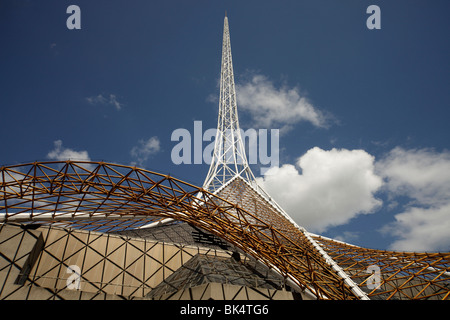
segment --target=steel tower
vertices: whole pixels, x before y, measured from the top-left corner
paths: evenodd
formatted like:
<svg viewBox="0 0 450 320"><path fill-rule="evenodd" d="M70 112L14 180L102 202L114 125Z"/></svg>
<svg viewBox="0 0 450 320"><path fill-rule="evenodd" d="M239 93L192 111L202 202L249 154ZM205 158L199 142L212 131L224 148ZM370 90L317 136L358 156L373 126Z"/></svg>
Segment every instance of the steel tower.
<svg viewBox="0 0 450 320"><path fill-rule="evenodd" d="M233 201L250 211L255 211L254 207L243 200L246 196L252 199L251 202L264 201L271 207L271 214L275 216L281 216L289 221L305 239L309 245L317 249L317 254L328 263L337 274L351 289L355 295L361 299L368 299L367 295L363 292L339 266L317 243L304 228L298 225L258 184L248 164L241 132L239 125L235 86L232 60L230 36L228 19L226 14L224 20L221 68L220 93L218 123L214 150L211 165L203 186L207 190L221 196L228 196L233 195ZM242 195L235 198L236 193Z"/></svg>
<svg viewBox="0 0 450 320"><path fill-rule="evenodd" d="M215 146L209 171L204 182L203 186L207 191L215 192L229 181L238 176L251 184L255 183L255 178L248 164L238 118L236 95L231 49L230 35L227 15L224 19L220 85L219 112L216 137L215 140Z"/></svg>

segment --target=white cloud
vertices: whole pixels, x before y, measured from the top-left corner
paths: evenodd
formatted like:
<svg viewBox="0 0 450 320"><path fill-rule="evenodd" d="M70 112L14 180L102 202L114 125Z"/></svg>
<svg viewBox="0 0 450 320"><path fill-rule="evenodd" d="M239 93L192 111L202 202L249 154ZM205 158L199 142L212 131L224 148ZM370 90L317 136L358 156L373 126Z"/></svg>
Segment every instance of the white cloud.
<svg viewBox="0 0 450 320"><path fill-rule="evenodd" d="M385 187L393 201L399 196L406 197L410 201L395 218L395 222L384 227L382 231L400 238L392 244L390 249L406 251L410 250L423 251L450 250L450 152L438 152L428 149L418 149L406 150L402 148L394 148L387 156L377 163L377 171L381 173L386 181Z"/></svg>
<svg viewBox="0 0 450 320"><path fill-rule="evenodd" d="M381 231L399 238L390 245L390 249L401 251L443 251L447 252L450 251L450 200L449 203L440 206L425 208L412 206L408 208L402 213L395 215L395 222L385 226Z"/></svg>
<svg viewBox="0 0 450 320"><path fill-rule="evenodd" d="M410 197L422 204L433 205L449 201L447 199L450 194L450 152L439 153L429 149L418 149L407 150L397 147L390 151L388 155L377 163L377 169L387 180L387 187L389 191L396 195L405 195Z"/></svg>
<svg viewBox="0 0 450 320"><path fill-rule="evenodd" d="M314 147L298 159L298 165L301 169L301 173L292 165L284 165L279 168L275 167L268 170L264 178L258 178L260 184L286 211L297 223L312 232L323 232L333 226L345 224L359 214L366 214L373 213L383 202L373 196L382 185L382 179L374 173L374 157L363 150L334 149L327 151Z"/></svg>
<svg viewBox="0 0 450 320"><path fill-rule="evenodd" d="M132 157L136 160L133 164L142 166L148 159L150 156L155 154L159 152L160 148L160 142L159 137L155 136L145 140L139 140L138 145L133 147L130 152Z"/></svg>
<svg viewBox="0 0 450 320"><path fill-rule="evenodd" d="M98 94L100 95L85 98L90 104L95 105L99 104L106 105L110 105L114 106L118 111L122 108L123 104L118 101L115 94L106 94L106 96L102 95L104 94Z"/></svg>
<svg viewBox="0 0 450 320"><path fill-rule="evenodd" d="M255 126L266 128L272 128L278 126L283 131L290 130L291 126L301 121L307 121L317 127L327 127L328 123L327 116L322 112L313 106L305 97L300 94L299 88L295 87L290 88L285 85L277 89L272 82L266 77L262 75L254 75L249 82L241 83L236 86L238 104L240 109L247 110L251 114Z"/></svg>
<svg viewBox="0 0 450 320"><path fill-rule="evenodd" d="M388 249L403 251L450 251L450 151L438 152L428 149L419 149L407 150L397 147L376 163L373 156L362 150L333 149L328 151L316 147L311 149L297 161L298 168L293 165L284 165L279 168L271 168L263 178L258 178L260 184L287 212L298 224L306 227L309 231L321 233L334 226L347 224L350 220L360 214L373 213L381 207L382 201L374 196L378 192L383 192L388 198L385 208L391 210L397 209L398 213L394 215L394 221L384 226L380 231L395 238ZM342 240L346 241L354 238L358 234L343 234Z"/></svg>
<svg viewBox="0 0 450 320"><path fill-rule="evenodd" d="M54 160L62 161L67 160L92 161L91 160L87 151L77 151L67 148L63 148L61 140L58 140L54 141L54 149L50 151L47 155L47 158Z"/></svg>
<svg viewBox="0 0 450 320"><path fill-rule="evenodd" d="M336 240L345 242L349 243L353 243L355 240L359 239L360 234L359 232L345 231L343 233L333 238Z"/></svg>

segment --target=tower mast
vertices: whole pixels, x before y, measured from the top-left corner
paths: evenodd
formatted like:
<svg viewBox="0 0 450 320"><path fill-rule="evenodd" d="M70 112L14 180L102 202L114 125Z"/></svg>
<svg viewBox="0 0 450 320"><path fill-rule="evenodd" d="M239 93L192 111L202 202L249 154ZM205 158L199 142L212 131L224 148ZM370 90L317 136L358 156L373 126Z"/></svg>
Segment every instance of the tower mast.
<svg viewBox="0 0 450 320"><path fill-rule="evenodd" d="M214 149L210 168L202 188L206 190L217 194L227 185L238 178L242 179L248 186L254 190L272 206L279 214L283 216L295 226L298 230L304 234L310 244L315 247L318 252L333 269L350 287L353 293L362 299L368 299L368 297L334 260L326 253L308 233L304 228L299 226L258 184L248 164L241 132L239 125L236 98L235 86L232 60L228 19L225 14L224 23L220 87L220 93L218 123Z"/></svg>
<svg viewBox="0 0 450 320"><path fill-rule="evenodd" d="M237 176L252 184L255 182L255 178L248 164L241 132L239 125L237 107L235 86L232 59L228 19L225 12L223 35L220 89L219 112L217 130L215 140L215 144L210 167L202 188L212 192L216 191L229 181Z"/></svg>

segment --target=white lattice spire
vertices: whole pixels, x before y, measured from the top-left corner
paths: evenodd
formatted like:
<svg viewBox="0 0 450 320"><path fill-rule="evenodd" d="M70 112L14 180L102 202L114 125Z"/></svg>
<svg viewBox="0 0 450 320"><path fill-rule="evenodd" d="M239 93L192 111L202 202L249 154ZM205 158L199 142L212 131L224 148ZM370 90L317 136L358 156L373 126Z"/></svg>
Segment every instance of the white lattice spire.
<svg viewBox="0 0 450 320"><path fill-rule="evenodd" d="M210 168L204 183L203 188L209 191L220 194L224 189L232 184L236 180L242 179L248 184L248 188L254 190L274 208L277 212L283 216L305 235L309 242L318 250L325 260L351 288L354 293L362 299L368 299L368 297L334 260L323 250L304 228L299 226L256 182L256 180L248 164L241 132L239 125L237 108L235 87L232 60L228 19L225 14L224 23L222 55L219 110L217 131L214 150Z"/></svg>
<svg viewBox="0 0 450 320"><path fill-rule="evenodd" d="M229 181L237 176L253 184L255 178L248 164L241 132L239 125L236 98L230 39L228 19L225 15L224 22L222 54L220 89L219 112L217 130L215 141L215 145L210 168L203 186L206 190L214 192Z"/></svg>

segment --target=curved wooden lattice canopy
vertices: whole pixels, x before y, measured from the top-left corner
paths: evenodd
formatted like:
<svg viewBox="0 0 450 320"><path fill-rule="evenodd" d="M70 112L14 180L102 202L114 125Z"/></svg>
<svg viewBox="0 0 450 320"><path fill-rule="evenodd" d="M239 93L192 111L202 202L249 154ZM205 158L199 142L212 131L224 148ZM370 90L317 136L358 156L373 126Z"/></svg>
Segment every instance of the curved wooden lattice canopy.
<svg viewBox="0 0 450 320"><path fill-rule="evenodd" d="M277 224L284 227L287 223L283 217L267 222L255 212L248 212L237 205L193 185L168 176L133 167L100 162L81 162L67 161L34 163L4 167L0 167L0 222L22 221L58 224L78 228L107 232L139 227L149 223L168 218L187 222L217 235L271 266L304 289L308 289L319 298L341 299L356 298L352 292L340 277L335 273L312 245L301 234L292 239L292 233L287 235L282 232L287 227L277 228Z"/></svg>
<svg viewBox="0 0 450 320"><path fill-rule="evenodd" d="M294 226L284 217L273 210L240 181L235 181L216 195L190 184L169 176L133 167L101 162L66 161L62 162L45 162L16 165L0 168L0 222L50 223L68 227L106 232L137 228L169 218L189 223L215 234L275 269L303 289L308 290L320 299L358 299L347 282L337 274L312 242L311 237ZM439 270L439 298L448 299L448 280L442 280L450 270L448 255L439 257L439 265L430 261L420 270ZM370 274L363 274L360 268L356 276L349 266L347 271L362 288ZM427 279L426 288L416 298L426 297L427 288L434 285L434 279ZM332 245L321 240L321 245L328 250ZM382 251L372 252L372 256L382 255ZM395 274L403 276L404 268ZM398 289L394 286L388 290L394 291ZM391 263L399 262L392 258ZM344 259L334 255L337 260Z"/></svg>
<svg viewBox="0 0 450 320"><path fill-rule="evenodd" d="M367 288L367 294L371 299L390 300L412 300L421 299L446 300L450 299L450 252L402 252L379 250L364 248L315 235L313 237L329 255L359 286ZM367 277L368 268L378 272L379 278L378 283Z"/></svg>

